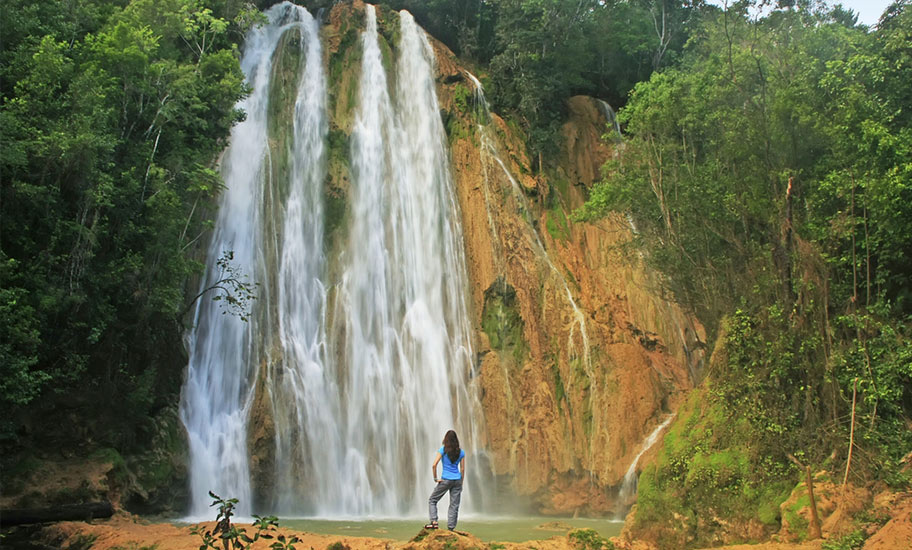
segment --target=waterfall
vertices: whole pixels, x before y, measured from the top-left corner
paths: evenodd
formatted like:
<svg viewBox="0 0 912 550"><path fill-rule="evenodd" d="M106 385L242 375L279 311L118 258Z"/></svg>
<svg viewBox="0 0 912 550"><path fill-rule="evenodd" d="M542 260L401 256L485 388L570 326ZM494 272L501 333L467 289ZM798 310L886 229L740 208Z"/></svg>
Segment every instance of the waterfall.
<svg viewBox="0 0 912 550"><path fill-rule="evenodd" d="M255 388L256 371L265 354L259 335L270 330L269 316L264 310L269 301L262 298L270 292L263 254L264 225L261 214L265 181L270 174L269 159L273 153L267 148L267 118L270 76L277 44L283 33L291 27L301 27L310 16L306 11L285 2L267 11L268 24L253 29L248 35L241 66L252 91L239 105L247 114L247 118L233 129L229 146L222 157L221 173L227 187L221 197L217 220L208 250L210 265L202 284L203 289L211 287L225 276L214 260L227 251L233 252L233 262L253 279L265 283L248 322L226 313L205 295L196 303L192 327L188 335L189 362L180 402L180 416L188 434L190 457L191 516L207 516L209 505L208 491L239 500L238 515L249 515L252 494L247 446L248 419Z"/></svg>
<svg viewBox="0 0 912 550"><path fill-rule="evenodd" d="M467 287L459 221L433 78L433 55L426 37L407 12L400 13L400 39L395 92L392 96L378 40L375 8L367 5L357 114L351 141L352 176L351 225L334 307L333 346L341 349L344 424L340 425L345 453L341 466L347 477L336 514L420 513L426 500L428 468L446 429L455 427L469 450L479 440L473 436L474 403L467 384L473 354L465 298Z"/></svg>
<svg viewBox="0 0 912 550"><path fill-rule="evenodd" d="M301 38L297 44L302 53L297 64L300 75L294 100L290 145L276 154L287 156L288 174L282 178L287 186L287 197L284 201L284 222L277 232L278 246L273 264L278 265L277 286L277 312L281 359L269 363L266 380L275 429L275 478L274 497L277 513L299 514L313 510L300 497L305 491L311 500L332 499L333 490L308 472L323 472L336 468L340 461L338 445L323 445L334 437L336 419L339 415L338 385L328 368L325 325L326 291L324 282L325 258L323 247L324 225L322 187L326 172L327 94L318 23L302 9Z"/></svg>
<svg viewBox="0 0 912 550"><path fill-rule="evenodd" d="M623 135L617 118L616 113L609 103L603 100L598 100L603 108L608 123L614 131L613 141L618 144L623 142Z"/></svg>
<svg viewBox="0 0 912 550"><path fill-rule="evenodd" d="M637 485L637 475L636 470L639 460L656 442L660 433L668 426L673 419L675 415L671 414L658 426L654 430L645 440L639 452L634 458L625 474L620 491L619 500L622 505L627 505L632 499L636 493Z"/></svg>
<svg viewBox="0 0 912 550"><path fill-rule="evenodd" d="M199 300L188 339L190 358L181 403L181 416L190 440L191 516L208 514L208 491L239 499L238 514L249 515L253 498L270 513L332 517L421 515L432 484L428 469L447 429L456 429L471 461L481 454L480 406L471 375L474 356L466 295L468 290L462 232L434 79L435 56L426 36L408 12L401 12L395 72L386 73L374 6L366 5L359 84L349 152L351 173L346 230L332 259L324 251L324 184L328 153L327 86L318 24L305 9L285 2L266 11L268 23L249 31L241 64L252 93L239 105L248 118L235 127L220 167L226 186L208 252L211 264L226 250L234 251L234 263L261 284L247 323L227 314L206 297ZM483 495L481 464L475 464L465 509L478 509ZM262 440L271 441L272 448L250 460L249 447ZM202 287L207 288L222 276L216 267L210 267Z"/></svg>

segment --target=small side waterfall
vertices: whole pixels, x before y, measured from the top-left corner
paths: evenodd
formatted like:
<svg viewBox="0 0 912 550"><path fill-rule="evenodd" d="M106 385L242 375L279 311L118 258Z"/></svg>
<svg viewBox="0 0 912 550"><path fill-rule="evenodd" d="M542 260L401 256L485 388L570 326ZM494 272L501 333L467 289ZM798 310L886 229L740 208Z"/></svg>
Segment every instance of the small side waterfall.
<svg viewBox="0 0 912 550"><path fill-rule="evenodd" d="M239 515L249 515L256 494L270 513L332 517L421 515L432 485L428 469L445 431L455 427L472 461L482 455L478 396L471 375L474 356L466 295L468 287L459 215L435 86L433 49L410 14L401 11L394 73L386 73L374 6L366 5L358 95L350 141L351 187L347 198L348 224L337 255L329 259L324 248L324 185L328 153L327 86L318 22L303 8L284 1L266 11L268 23L249 32L241 64L252 91L241 105L248 118L234 129L220 169L227 186L208 253L211 263L225 251L233 251L235 263L261 285L247 324L219 309L218 302L200 299L189 336L190 361L181 400L181 416L190 438L192 517L208 514L208 491L239 499ZM482 461L474 462L474 485L464 509L479 509L485 491ZM253 467L248 453L255 441L271 441L272 450L260 448ZM212 286L223 275L213 266L202 286Z"/></svg>
<svg viewBox="0 0 912 550"><path fill-rule="evenodd" d="M495 244L495 251L502 254L497 225L490 210L493 199L511 201L517 211L526 221L523 231L535 256L550 272L555 285L560 291L572 313L573 319L567 332L566 348L568 361L578 362L591 386L588 391L590 396L589 408L600 408L605 393L593 368L586 318L576 302L564 273L556 267L544 245L533 221L528 200L519 183L501 157L489 126L492 119L481 83L473 74L466 72L475 89L475 115L478 120L477 133L480 145L483 174L483 187L492 239ZM587 458L591 459L599 442L595 437L588 439ZM492 188L497 182L489 170L489 165L498 167L503 177L499 186ZM594 415L593 433L604 433L598 415Z"/></svg>
<svg viewBox="0 0 912 550"><path fill-rule="evenodd" d="M589 341L584 314L576 303L565 276L554 264L547 252L534 226L528 201L519 184L502 159L487 127L491 118L489 108L480 82L472 73L465 72L475 87L476 115L480 121L477 128L481 146L484 181L484 189L488 211L488 220L494 242L499 245L498 231L490 207L492 193L486 160L493 160L500 168L504 176L510 184L510 189L512 197L527 223L527 236L537 257L544 261L560 285L569 305L573 311L575 322L571 330L567 344L572 353L577 353L575 334L578 329L583 348L581 357L588 372L591 376L591 359Z"/></svg>
<svg viewBox="0 0 912 550"><path fill-rule="evenodd" d="M622 505L629 506L629 505L636 493L638 476L636 470L639 460L657 441L659 436L675 417L675 414L671 414L658 426L654 430L644 441L640 451L634 458L625 474L619 496L619 500Z"/></svg>
<svg viewBox="0 0 912 550"><path fill-rule="evenodd" d="M614 109L605 100L598 100L602 107L609 125L613 128L614 132L613 139L616 143L623 143L623 135Z"/></svg>

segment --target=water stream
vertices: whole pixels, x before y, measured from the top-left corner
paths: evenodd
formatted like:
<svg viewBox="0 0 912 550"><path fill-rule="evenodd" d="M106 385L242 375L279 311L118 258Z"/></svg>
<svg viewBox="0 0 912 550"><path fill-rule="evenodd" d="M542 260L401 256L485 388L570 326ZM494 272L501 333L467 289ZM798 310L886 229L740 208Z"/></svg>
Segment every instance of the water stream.
<svg viewBox="0 0 912 550"><path fill-rule="evenodd" d="M524 233L537 259L545 264L560 288L563 296L572 311L573 320L569 327L566 347L570 360L579 360L588 380L595 382L592 387L592 399L590 406L597 407L601 393L593 369L590 346L585 316L578 306L565 276L555 265L543 244L533 221L527 197L499 153L496 140L492 136L492 131L489 127L492 120L481 82L472 73L466 72L466 76L473 82L477 124L476 131L480 144L483 185L488 221L499 269L504 271L502 247L496 222L493 213L494 197L500 196L500 190L492 187L494 178L489 172L489 164L493 163L499 168L502 175L509 184L509 197L514 202L516 210L526 221ZM590 457L596 440L591 437L589 449ZM594 426L594 431L600 427Z"/></svg>
<svg viewBox="0 0 912 550"><path fill-rule="evenodd" d="M637 486L637 468L640 458L658 441L658 437L674 418L676 414L671 414L657 426L649 436L644 441L640 450L631 463L624 476L620 492L619 500L622 505L629 505L636 494Z"/></svg>

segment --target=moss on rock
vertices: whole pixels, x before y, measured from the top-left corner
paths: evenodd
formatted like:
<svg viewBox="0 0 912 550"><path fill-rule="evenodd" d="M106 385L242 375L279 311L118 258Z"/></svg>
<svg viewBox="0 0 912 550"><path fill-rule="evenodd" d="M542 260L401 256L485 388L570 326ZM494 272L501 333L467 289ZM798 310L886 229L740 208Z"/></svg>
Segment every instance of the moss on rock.
<svg viewBox="0 0 912 550"><path fill-rule="evenodd" d="M523 337L524 324L521 317L515 289L502 278L498 278L485 292L485 298L482 316L482 328L488 337L491 347L505 355L509 354L514 360L517 365L521 365L528 351L528 346Z"/></svg>
<svg viewBox="0 0 912 550"><path fill-rule="evenodd" d="M271 77L268 109L267 128L269 143L272 152L270 156L272 181L274 187L273 192L277 194L273 203L282 203L288 191L287 185L291 159L293 155L294 136L293 119L303 58L302 42L303 38L299 29L291 28L282 35L274 59Z"/></svg>
<svg viewBox="0 0 912 550"><path fill-rule="evenodd" d="M561 206L558 204L547 212L546 223L546 228L552 239L560 241L567 241L570 237L570 228L568 220Z"/></svg>
<svg viewBox="0 0 912 550"><path fill-rule="evenodd" d="M124 505L129 510L136 513L156 513L164 511L183 511L188 497L187 488L187 470L188 444L176 405L165 409L155 417L150 433L150 445L145 453L128 457L126 463L131 479L130 490Z"/></svg>
<svg viewBox="0 0 912 550"><path fill-rule="evenodd" d="M731 421L724 407L717 403L707 388L692 393L668 431L655 464L644 469L638 482L638 501L633 523L633 533L663 545L684 547L740 541L745 542L767 535L779 527L779 506L789 495L791 486L783 472L758 470L752 459L751 443L752 435L748 425Z"/></svg>
<svg viewBox="0 0 912 550"><path fill-rule="evenodd" d="M351 172L349 152L350 146L349 135L336 127L329 130L327 175L324 185L324 199L325 203L324 220L324 250L330 250L335 239L339 229L345 227L348 213L348 202L347 197L351 179Z"/></svg>

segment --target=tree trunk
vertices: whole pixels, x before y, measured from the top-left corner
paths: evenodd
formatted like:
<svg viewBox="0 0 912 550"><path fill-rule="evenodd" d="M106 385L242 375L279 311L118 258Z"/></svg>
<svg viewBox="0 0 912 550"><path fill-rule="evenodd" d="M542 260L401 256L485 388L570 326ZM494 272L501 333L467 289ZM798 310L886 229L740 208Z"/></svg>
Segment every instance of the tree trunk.
<svg viewBox="0 0 912 550"><path fill-rule="evenodd" d="M782 267L783 271L783 295L787 303L787 307L786 311L791 312L797 297L794 292L794 288L792 282L792 268L791 264L792 260L793 236L793 211L794 177L790 176L788 180L788 185L786 193L786 208L784 224L784 263Z"/></svg>
<svg viewBox="0 0 912 550"><path fill-rule="evenodd" d="M822 538L821 526L817 510L816 502L813 490L813 481L810 466L806 466L806 481L810 503L811 519L809 527L809 535L808 539L811 540Z"/></svg>

